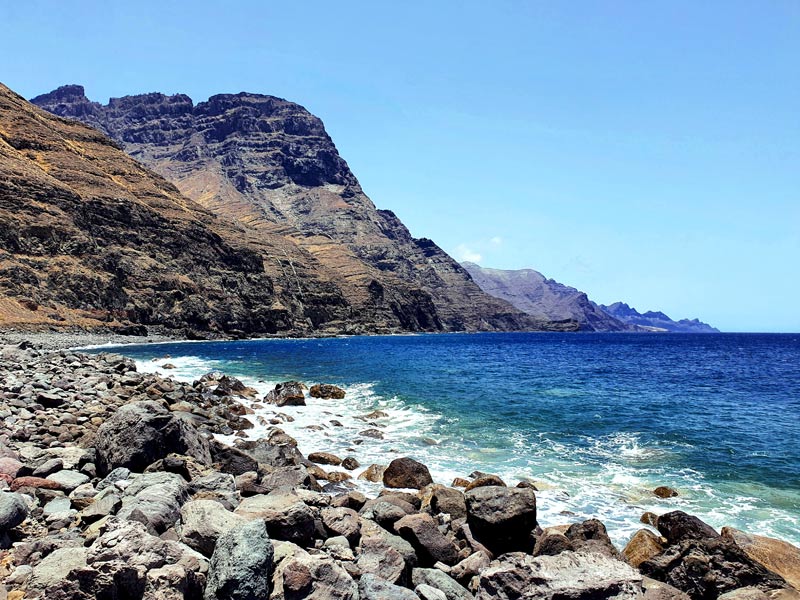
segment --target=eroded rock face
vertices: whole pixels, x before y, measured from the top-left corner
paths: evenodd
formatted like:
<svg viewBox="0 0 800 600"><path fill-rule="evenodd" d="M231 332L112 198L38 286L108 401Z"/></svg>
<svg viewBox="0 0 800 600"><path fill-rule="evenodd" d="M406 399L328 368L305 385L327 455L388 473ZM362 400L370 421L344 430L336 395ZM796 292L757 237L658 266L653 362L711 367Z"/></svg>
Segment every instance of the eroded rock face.
<svg viewBox="0 0 800 600"><path fill-rule="evenodd" d="M145 401L130 404L122 407L98 429L96 441L98 464L101 473L106 474L118 467L123 467L142 472L148 465L173 453L189 455L203 464L211 464L211 456L208 440L186 422L175 417L160 405L151 401Z"/></svg>
<svg viewBox="0 0 800 600"><path fill-rule="evenodd" d="M429 239L415 239L392 211L378 210L364 192L324 129L323 122L300 106L279 98L248 93L217 95L195 105L186 95L147 94L114 99L106 106L88 101L80 86L70 86L36 98L33 102L59 115L79 119L113 137L130 154L177 185L183 193L219 215L245 223L254 236L276 247L271 257L287 257L276 266L264 264L284 305L290 305L292 292L302 289L304 301L314 303L305 313L314 324L333 323L341 330L357 331L358 323L347 324L355 314L360 322L376 327L415 330L514 330L536 328L575 328L575 324L552 323L526 315L506 302L487 295L472 280L466 271ZM310 270L329 286L327 290L306 280ZM328 302L313 302L326 293Z"/></svg>
<svg viewBox="0 0 800 600"><path fill-rule="evenodd" d="M564 598L608 598L631 600L642 596L642 576L627 564L599 553L587 553L565 552L554 556L531 557L520 553L510 553L493 562L480 576L477 600L528 600L539 599L556 600Z"/></svg>

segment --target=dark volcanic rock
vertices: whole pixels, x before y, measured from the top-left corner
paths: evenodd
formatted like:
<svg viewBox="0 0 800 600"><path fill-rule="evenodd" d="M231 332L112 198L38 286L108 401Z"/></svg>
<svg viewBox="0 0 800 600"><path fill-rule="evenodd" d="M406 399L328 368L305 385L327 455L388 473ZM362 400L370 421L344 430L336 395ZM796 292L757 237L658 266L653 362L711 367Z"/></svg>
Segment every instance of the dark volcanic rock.
<svg viewBox="0 0 800 600"><path fill-rule="evenodd" d="M475 538L497 555L507 552L530 549L530 535L536 526L536 498L533 490L522 488L508 488L495 486L477 488L466 493L467 521Z"/></svg>
<svg viewBox="0 0 800 600"><path fill-rule="evenodd" d="M383 473L383 482L386 487L391 488L409 488L420 489L432 483L432 478L428 469L425 465L408 457L393 459Z"/></svg>
<svg viewBox="0 0 800 600"><path fill-rule="evenodd" d="M264 239L269 236L276 250L265 265L285 306L311 303L304 313L313 323L357 332L359 327L413 330L507 330L552 328L554 324L525 315L506 302L487 295L474 283L467 272L431 240L414 238L392 211L378 210L364 192L326 132L322 122L299 105L274 97L247 93L217 95L195 105L186 95L148 94L112 99L107 106L88 101L79 85L34 98L32 102L60 116L77 118L111 136L130 154L177 185L183 193L219 215L247 224L247 230ZM307 285L306 276L310 270L330 287L326 290ZM327 303L315 301L318 295L327 295Z"/></svg>
<svg viewBox="0 0 800 600"><path fill-rule="evenodd" d="M209 569L209 575L204 597L208 600L261 600L269 597L273 565L273 556L274 552L264 521L255 520L237 526L222 534L217 541Z"/></svg>
<svg viewBox="0 0 800 600"><path fill-rule="evenodd" d="M278 406L305 406L305 397L304 393L305 385L295 380L276 384L273 390L267 393L264 399L265 403L274 404Z"/></svg>
<svg viewBox="0 0 800 600"><path fill-rule="evenodd" d="M96 441L98 464L101 473L106 474L118 467L123 467L142 472L148 465L173 453L189 455L206 465L212 463L208 440L183 420L176 418L156 402L146 401L130 404L122 407L98 429Z"/></svg>
<svg viewBox="0 0 800 600"><path fill-rule="evenodd" d="M681 511L675 511L658 516L657 527L659 531L667 540L669 544L674 544L687 539L695 539L716 538L720 535L710 526L698 518Z"/></svg>
<svg viewBox="0 0 800 600"><path fill-rule="evenodd" d="M316 384L311 387L309 392L312 397L324 399L343 399L345 396L345 391L340 387L330 384Z"/></svg>

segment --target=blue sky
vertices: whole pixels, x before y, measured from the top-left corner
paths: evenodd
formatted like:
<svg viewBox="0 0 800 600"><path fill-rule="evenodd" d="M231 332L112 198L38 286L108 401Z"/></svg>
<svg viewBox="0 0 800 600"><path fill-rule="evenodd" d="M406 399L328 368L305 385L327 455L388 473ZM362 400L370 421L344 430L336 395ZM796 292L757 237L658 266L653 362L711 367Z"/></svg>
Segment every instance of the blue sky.
<svg viewBox="0 0 800 600"><path fill-rule="evenodd" d="M800 30L800 4L794 1L746 2L373 2L83 2L31 0L0 5L0 80L28 98L67 83L82 83L93 100L152 91L188 93L196 102L216 93L246 91L274 94L300 103L322 118L340 151L376 205L394 210L417 237L430 237L456 257L499 268L532 267L557 280L583 289L598 302L626 301L641 310L659 309L676 318L697 316L727 331L800 331Z"/></svg>

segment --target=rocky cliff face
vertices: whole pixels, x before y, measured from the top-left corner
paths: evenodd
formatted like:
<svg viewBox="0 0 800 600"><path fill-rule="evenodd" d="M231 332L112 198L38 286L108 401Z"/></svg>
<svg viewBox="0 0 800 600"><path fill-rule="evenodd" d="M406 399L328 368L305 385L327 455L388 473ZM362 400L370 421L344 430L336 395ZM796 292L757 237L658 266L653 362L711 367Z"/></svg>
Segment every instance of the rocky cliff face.
<svg viewBox="0 0 800 600"><path fill-rule="evenodd" d="M88 101L81 86L66 86L31 101L60 116L76 118L110 135L132 156L173 182L183 193L210 210L258 232L281 235L300 250L311 255L332 278L355 308L382 301L391 296L431 298L435 314L417 314L416 302L408 302L404 320L419 321L420 329L471 330L547 329L560 326L530 318L507 303L485 294L471 279L465 270L429 239L415 239L391 211L375 209L329 137L321 121L299 105L275 97L244 93L217 95L195 105L187 95L148 94L113 99L106 105Z"/></svg>
<svg viewBox="0 0 800 600"><path fill-rule="evenodd" d="M218 95L196 105L185 95L166 96L158 93L112 99L106 106L87 99L81 86L66 86L31 101L57 115L78 119L110 135L132 156L174 183L183 193L212 212L233 220L256 235L280 235L292 244L295 252L308 254L356 309L382 303L394 302L402 316L398 317L406 329L485 330L562 329L565 325L532 318L508 304L481 291L466 271L429 239L415 239L392 212L377 209L364 192L324 129L323 122L300 106L279 98L254 94Z"/></svg>
<svg viewBox="0 0 800 600"><path fill-rule="evenodd" d="M367 285L368 296L355 303L340 280L347 276L330 268L303 244L268 227L258 231L222 218L183 195L176 187L126 155L117 144L101 133L74 120L63 119L39 109L0 84L0 325L159 325L175 329L243 333L439 330L442 326L429 293L410 287L393 287L374 281ZM168 115L178 110L180 102L174 101L163 108ZM170 131L164 123L162 140Z"/></svg>
<svg viewBox="0 0 800 600"><path fill-rule="evenodd" d="M600 310L595 304L590 301L585 293L547 278L533 269L507 270L484 268L470 262L465 262L461 265L469 272L473 279L485 292L508 301L517 308L537 318L566 323L573 322L581 331L625 331L633 329L624 323Z"/></svg>
<svg viewBox="0 0 800 600"><path fill-rule="evenodd" d="M680 333L719 333L719 330L697 319L683 319L676 321L659 311L649 311L642 313L622 302L617 302L607 306L599 304L599 308L608 314L625 323L650 330Z"/></svg>

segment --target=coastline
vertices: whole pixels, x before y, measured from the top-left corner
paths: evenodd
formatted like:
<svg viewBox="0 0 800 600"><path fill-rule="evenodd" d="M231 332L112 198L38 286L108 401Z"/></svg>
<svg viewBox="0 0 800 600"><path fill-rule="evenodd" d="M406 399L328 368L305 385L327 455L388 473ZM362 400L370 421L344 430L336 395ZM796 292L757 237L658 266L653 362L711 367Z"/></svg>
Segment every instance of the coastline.
<svg viewBox="0 0 800 600"><path fill-rule="evenodd" d="M273 590L286 583L286 570L299 560L305 567L323 564L337 573L338 585L360 590L362 598L369 598L361 588L371 582L368 557L371 538L410 545L417 565L412 567L404 558L400 574L388 576L387 584L406 590L433 583L435 589L457 590L455 597L495 597L485 592L498 582L492 577L499 571L525 572L524 566L501 556L504 518L518 524L520 515L507 514L505 509L492 508L492 527L478 534L469 529L470 523L481 531L470 511L478 511L468 503L476 494L503 499L503 506L522 493L535 506L536 491L529 486L507 487L479 474L460 483L470 486L485 479L465 494L463 489L447 487L451 482L406 479L398 489L382 489L377 478L378 497L370 498L346 485L351 472L341 466L309 461L295 440L280 430L280 420L271 425L270 436L257 442L237 441L236 431L246 430L247 406L264 401L235 380L218 375L202 384L179 383L155 374L136 372L131 360L108 354L87 355L62 349L51 353L44 348L59 341L46 336L27 340L42 350L9 346L2 348L4 430L1 437L6 458L15 453L20 466L13 478L6 474L4 484L25 498L28 518L8 531L16 541L12 554L5 554L3 578L12 582L12 590L47 590L40 583L64 585L71 573L59 572L57 581L40 574L53 550L33 557L28 550L65 533L78 546L56 544L57 550L84 547L93 548L106 536L119 535L119 530L138 535L166 535L170 542L201 546L207 551L195 557L198 565L197 577L214 562L206 539L201 543L187 533L193 515L185 507L211 499L235 516L243 504L266 519L253 505L275 502L319 519L322 529L298 539L295 532L309 526L294 522L283 533L269 532L281 561L276 560ZM668 574L655 567L659 553L681 551L686 540L668 539L671 530L663 522L658 528L661 538L646 526L632 549L614 548L601 522L590 520L554 528L544 521L531 528L525 542L518 539L512 549L525 551L526 561L579 561L583 570L598 568L597 579L582 583L599 594L602 590L602 572L612 571L634 595L668 591L668 597L682 597L679 591L654 584L641 571L642 563L646 572L671 581ZM191 448L182 448L189 453L159 458L141 474L126 475L126 485L100 488L109 468L99 468L103 461L97 435L100 425L116 418L121 407L155 399L175 420L176 416L234 444L213 457L191 456ZM763 591L788 590L778 579L756 567L734 542L724 544L749 570L760 573ZM359 523L360 543L352 534L345 549L340 539L342 521ZM100 377L108 380L100 394L91 396L79 381ZM153 485L146 503L139 494L127 493L160 473L165 475ZM107 336L73 336L60 344L116 342ZM111 493L121 496L100 518L88 517ZM38 472L47 481L70 481L67 488L59 488L23 479ZM27 385L38 380L40 387L31 389L31 411L18 402ZM47 372L49 381L70 380L77 388L45 387L42 374ZM256 468L233 474L231 465L232 456ZM124 510L132 504L145 516L145 528L156 527L150 534L139 531L141 515ZM85 411L88 398L100 409L91 419ZM378 503L395 516L386 521L375 509ZM19 431L29 431L31 423L38 423L32 438L19 437ZM215 483L198 490L197 482L211 478ZM649 555L632 569L643 551ZM180 487L179 499L171 496L176 491L171 486ZM15 380L9 385L9 370L14 371ZM385 548L379 556L395 556ZM500 544L493 552L484 545ZM180 389L180 399L168 399ZM691 530L703 529L692 520ZM55 455L62 463L52 468ZM155 493L158 507L150 506ZM403 519L409 519L405 526L396 526ZM82 482L70 489L78 477ZM226 532L216 531L220 539Z"/></svg>

